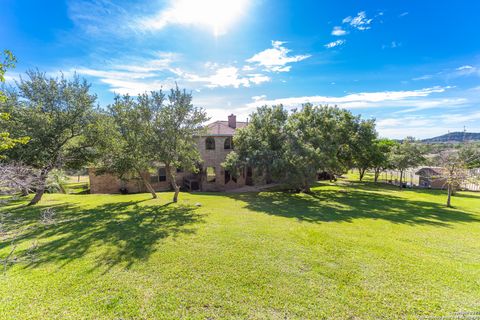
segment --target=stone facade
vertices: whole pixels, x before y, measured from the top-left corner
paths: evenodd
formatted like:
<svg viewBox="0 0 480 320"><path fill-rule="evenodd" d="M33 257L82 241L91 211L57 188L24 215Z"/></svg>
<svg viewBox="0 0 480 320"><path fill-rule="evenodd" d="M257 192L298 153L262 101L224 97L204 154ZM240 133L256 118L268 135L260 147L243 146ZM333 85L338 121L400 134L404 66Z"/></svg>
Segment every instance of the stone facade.
<svg viewBox="0 0 480 320"><path fill-rule="evenodd" d="M251 170L241 172L240 176L236 178L232 176L220 165L225 161L227 154L233 150L233 137L237 129L245 127L247 122L237 122L235 115L230 115L227 121L217 121L207 125L207 134L197 138L197 147L200 153L202 160L201 169L199 173L195 174L188 172L181 172L177 173L177 184L184 187L184 177L190 180L195 180L201 191L222 191L229 190L244 186L250 181ZM123 187L130 193L147 192L144 185L140 179L133 179L122 181L111 174L95 175L95 169L91 168L89 171L90 185L90 193L120 193ZM167 176L164 181L157 181L153 179L150 173L145 173L145 177L151 182L153 188L157 191L163 191L171 189L170 182Z"/></svg>
<svg viewBox="0 0 480 320"><path fill-rule="evenodd" d="M198 143L198 147L203 161L202 166L202 170L200 174L200 187L202 191L220 191L234 189L245 185L245 174L241 174L236 179L230 176L228 172L221 165L225 160L228 153L232 151L232 148L225 149L226 141L228 145L232 138L232 136L212 136L200 137ZM215 148L213 149L207 149L207 139L213 140ZM212 181L212 171L215 173L215 181ZM209 168L213 168L213 170L209 169Z"/></svg>
<svg viewBox="0 0 480 320"><path fill-rule="evenodd" d="M110 194L121 193L121 189L124 188L129 193L133 193L148 192L140 178L124 180L123 181L114 175L110 174L95 175L95 168L90 168L89 171L90 189L90 193L95 194ZM150 182L155 191L166 191L171 189L169 177L165 176L165 181L160 181L160 179L154 179L155 176L147 172L144 175L146 179ZM181 172L177 174L177 183L182 184L185 173Z"/></svg>

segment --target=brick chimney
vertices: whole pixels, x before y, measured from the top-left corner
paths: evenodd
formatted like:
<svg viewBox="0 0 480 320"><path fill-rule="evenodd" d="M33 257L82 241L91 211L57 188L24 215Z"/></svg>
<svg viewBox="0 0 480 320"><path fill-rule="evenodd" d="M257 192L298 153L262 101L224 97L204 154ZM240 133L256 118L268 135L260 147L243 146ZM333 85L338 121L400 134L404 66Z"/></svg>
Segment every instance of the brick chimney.
<svg viewBox="0 0 480 320"><path fill-rule="evenodd" d="M234 129L236 128L236 116L233 114L232 114L228 116L228 126Z"/></svg>

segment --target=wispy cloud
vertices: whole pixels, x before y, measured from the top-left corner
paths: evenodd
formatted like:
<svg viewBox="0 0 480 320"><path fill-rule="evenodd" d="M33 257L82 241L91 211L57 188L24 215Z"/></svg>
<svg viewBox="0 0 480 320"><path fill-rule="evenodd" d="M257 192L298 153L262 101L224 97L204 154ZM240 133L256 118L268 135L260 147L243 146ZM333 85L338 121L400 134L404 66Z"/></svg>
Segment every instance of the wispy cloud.
<svg viewBox="0 0 480 320"><path fill-rule="evenodd" d="M343 19L342 21L344 24L348 24L352 27L358 30L362 31L367 30L371 28L371 24L373 20L373 19L369 18L368 19L365 11L361 11L355 17L349 16Z"/></svg>
<svg viewBox="0 0 480 320"><path fill-rule="evenodd" d="M199 65L187 67L179 54L160 52L149 58L126 57L109 61L104 61L102 65L97 65L93 67L82 67L68 70L72 73L76 71L81 75L97 79L101 83L108 85L111 92L135 95L144 92L172 86L176 83L187 86L193 89L199 89L203 87L212 88L220 88L230 87L234 88L249 87L271 81L271 77L261 72L256 72L254 67L249 68L233 65L223 65L213 62L207 62Z"/></svg>
<svg viewBox="0 0 480 320"><path fill-rule="evenodd" d="M401 138L412 135L418 138L426 138L447 133L448 130L453 131L461 131L465 125L470 131L478 131L480 129L474 122L480 120L480 112L472 112L465 114L433 115L428 116L422 115L411 115L402 117L388 118L377 120L377 129L382 136L386 136L394 138Z"/></svg>
<svg viewBox="0 0 480 320"><path fill-rule="evenodd" d="M329 43L328 43L324 46L327 48L333 48L339 46L340 46L346 43L346 40L340 39L339 40L333 41Z"/></svg>
<svg viewBox="0 0 480 320"><path fill-rule="evenodd" d="M382 49L390 48L393 49L398 48L402 46L402 42L392 41L388 44L386 44L382 45Z"/></svg>
<svg viewBox="0 0 480 320"><path fill-rule="evenodd" d="M347 34L348 32L345 30L341 28L343 27L339 26L335 26L332 31L331 34L335 36L343 36Z"/></svg>
<svg viewBox="0 0 480 320"><path fill-rule="evenodd" d="M68 15L73 24L84 33L90 36L101 37L108 37L112 34L119 36L134 33L134 30L129 22L131 20L130 15L128 10L112 1L108 0L68 0Z"/></svg>
<svg viewBox="0 0 480 320"><path fill-rule="evenodd" d="M417 81L426 80L432 79L434 76L429 74L427 75L423 75L418 77L412 78L413 81Z"/></svg>
<svg viewBox="0 0 480 320"><path fill-rule="evenodd" d="M473 75L477 75L480 76L480 68L476 66L468 65L464 65L455 69L455 71L450 73L450 76L457 77Z"/></svg>
<svg viewBox="0 0 480 320"><path fill-rule="evenodd" d="M224 87L232 87L236 88L243 87L249 87L253 84L259 84L270 81L270 77L260 74L255 74L239 75L239 69L235 67L224 67L216 70L215 73L207 76L201 76L193 74L186 74L185 79L190 82L203 83L209 88Z"/></svg>
<svg viewBox="0 0 480 320"><path fill-rule="evenodd" d="M452 79L461 77L470 76L480 76L480 67L473 65L467 64L454 68L444 69L440 71L433 74L428 74L412 78L412 80L417 81L421 80L440 79L444 81L448 81Z"/></svg>
<svg viewBox="0 0 480 320"><path fill-rule="evenodd" d="M308 102L318 105L329 104L351 109L362 108L376 108L390 106L395 107L416 106L423 102L417 99L429 96L436 93L443 93L450 87L432 87L417 90L401 91L392 91L366 92L350 94L341 97L323 96L307 96L283 98L270 100L263 100L258 105L258 101L247 104L254 108L260 105L266 104L270 105L281 104L292 107L297 107Z"/></svg>
<svg viewBox="0 0 480 320"><path fill-rule="evenodd" d="M288 54L292 51L284 46L285 42L279 41L272 41L272 48L267 49L256 54L252 57L246 60L249 64L250 63L256 64L262 67L269 72L286 72L290 71L291 67L290 63L300 62L312 56L310 55L296 55L292 56Z"/></svg>

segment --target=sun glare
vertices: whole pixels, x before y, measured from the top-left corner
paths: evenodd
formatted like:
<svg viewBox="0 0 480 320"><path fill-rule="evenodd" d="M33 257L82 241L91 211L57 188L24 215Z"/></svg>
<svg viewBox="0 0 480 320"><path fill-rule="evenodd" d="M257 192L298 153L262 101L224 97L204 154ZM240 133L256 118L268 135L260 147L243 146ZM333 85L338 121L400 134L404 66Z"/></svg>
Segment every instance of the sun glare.
<svg viewBox="0 0 480 320"><path fill-rule="evenodd" d="M227 30L245 11L249 0L180 0L175 2L174 6L178 22L183 23L201 24L212 28L214 35L217 36L224 34Z"/></svg>

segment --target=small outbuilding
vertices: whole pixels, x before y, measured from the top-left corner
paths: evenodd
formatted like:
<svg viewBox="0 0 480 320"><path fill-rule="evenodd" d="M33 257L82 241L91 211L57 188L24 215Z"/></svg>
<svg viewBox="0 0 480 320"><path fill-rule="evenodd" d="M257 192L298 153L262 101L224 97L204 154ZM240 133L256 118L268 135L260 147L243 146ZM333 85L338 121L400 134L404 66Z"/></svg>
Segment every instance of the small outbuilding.
<svg viewBox="0 0 480 320"><path fill-rule="evenodd" d="M419 170L415 173L419 178L419 187L429 188L436 189L442 189L446 188L446 179L442 175L442 168L436 167L424 167Z"/></svg>

